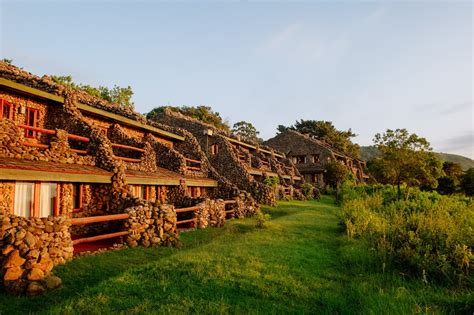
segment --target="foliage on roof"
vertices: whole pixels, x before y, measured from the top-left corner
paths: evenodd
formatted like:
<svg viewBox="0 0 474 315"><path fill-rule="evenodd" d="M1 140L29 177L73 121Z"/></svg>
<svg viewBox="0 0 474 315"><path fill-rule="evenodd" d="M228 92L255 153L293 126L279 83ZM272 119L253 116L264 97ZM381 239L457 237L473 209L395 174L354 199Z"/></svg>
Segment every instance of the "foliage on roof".
<svg viewBox="0 0 474 315"><path fill-rule="evenodd" d="M279 132L283 132L287 130L292 130L297 131L303 134L307 134L315 139L324 141L325 142L335 149L340 151L349 156L358 158L360 155L360 149L359 145L353 143L351 139L356 136L351 129L345 131L336 129L332 122L328 121L306 120L302 119L296 121L294 125L288 126L279 125L277 129Z"/></svg>
<svg viewBox="0 0 474 315"><path fill-rule="evenodd" d="M163 113L167 109L198 120L207 124L209 124L220 130L227 132L230 130L229 123L222 118L219 113L214 111L211 107L202 105L200 106L166 106L156 107L146 114L147 119L153 120L153 116L154 117Z"/></svg>
<svg viewBox="0 0 474 315"><path fill-rule="evenodd" d="M17 83L49 93L60 96L63 96L65 91L71 89L72 87L66 84L54 81L52 77L45 75L42 77L37 76L18 67L11 64L11 60L0 60L0 77L13 81ZM146 123L146 119L140 114L134 111L131 106L123 106L120 104L110 101L96 95L92 95L83 89L74 89L78 102L97 108L107 111L115 113L142 123Z"/></svg>
<svg viewBox="0 0 474 315"><path fill-rule="evenodd" d="M130 100L134 93L132 89L129 85L125 88L115 85L111 89L107 87L103 86L95 87L88 85L78 84L73 81L72 76L58 76L52 75L51 78L54 82L67 86L75 90L81 90L91 95L96 97L101 98L106 101L117 104L121 106L127 107L134 108L134 103Z"/></svg>

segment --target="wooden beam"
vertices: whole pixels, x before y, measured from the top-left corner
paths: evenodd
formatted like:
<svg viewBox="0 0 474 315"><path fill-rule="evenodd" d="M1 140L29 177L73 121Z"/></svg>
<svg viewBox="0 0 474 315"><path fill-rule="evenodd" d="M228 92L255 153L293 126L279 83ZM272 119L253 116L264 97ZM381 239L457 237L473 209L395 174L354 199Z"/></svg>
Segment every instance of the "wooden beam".
<svg viewBox="0 0 474 315"><path fill-rule="evenodd" d="M52 130L41 128L24 125L17 125L18 128L20 128L24 129L29 130L40 133L47 134L55 135L56 134L56 130Z"/></svg>
<svg viewBox="0 0 474 315"><path fill-rule="evenodd" d="M72 149L70 149L71 151L76 153L79 154L86 154L90 151L86 150Z"/></svg>
<svg viewBox="0 0 474 315"><path fill-rule="evenodd" d="M194 178L187 178L185 179L187 187L218 187L218 183L216 180L205 178L200 179L198 178L192 179Z"/></svg>
<svg viewBox="0 0 474 315"><path fill-rule="evenodd" d="M142 177L136 176L126 175L126 180L127 184L139 185L140 184L145 185L149 185L170 186L179 186L180 184L180 178L175 179L173 178L169 178L147 177Z"/></svg>
<svg viewBox="0 0 474 315"><path fill-rule="evenodd" d="M226 200L225 199L224 204L234 204L238 201L234 200Z"/></svg>
<svg viewBox="0 0 474 315"><path fill-rule="evenodd" d="M81 110L117 121L129 126L137 127L143 129L147 130L159 135L173 140L184 141L185 137L177 135L173 133L148 125L143 124L137 121L117 114L100 109L84 104L78 103L77 107Z"/></svg>
<svg viewBox="0 0 474 315"><path fill-rule="evenodd" d="M129 215L125 213L121 214L108 215L98 216L93 216L89 217L75 218L71 219L71 224L74 225L84 225L93 223L104 222L110 221L125 220L129 218Z"/></svg>
<svg viewBox="0 0 474 315"><path fill-rule="evenodd" d="M1 168L0 175L0 180L32 181L68 182L89 183L111 183L111 175L87 174L76 173L58 172L50 172L42 170L40 171L9 168Z"/></svg>
<svg viewBox="0 0 474 315"><path fill-rule="evenodd" d="M188 223L195 222L198 220L195 218L191 219L181 221L177 221L176 225L177 223L177 225L179 224L183 224Z"/></svg>
<svg viewBox="0 0 474 315"><path fill-rule="evenodd" d="M73 245L81 244L82 243L93 242L97 241L102 240L124 236L129 234L128 231L121 231L123 232L118 232L106 234L90 237L82 238L74 240L73 241Z"/></svg>
<svg viewBox="0 0 474 315"><path fill-rule="evenodd" d="M140 159L130 158L127 157L115 156L116 155L112 156L116 159L117 159L127 162L137 163L141 161Z"/></svg>
<svg viewBox="0 0 474 315"><path fill-rule="evenodd" d="M49 145L38 143L32 143L27 141L23 141L22 144L26 146L39 147L37 148L48 149L49 147Z"/></svg>
<svg viewBox="0 0 474 315"><path fill-rule="evenodd" d="M112 143L112 147L122 148L125 149L132 150L144 153L145 151L145 150L140 148L127 145L120 144L114 143Z"/></svg>
<svg viewBox="0 0 474 315"><path fill-rule="evenodd" d="M176 209L176 213L182 213L195 211L200 209L200 207L198 206L194 206L192 207L182 208Z"/></svg>
<svg viewBox="0 0 474 315"><path fill-rule="evenodd" d="M64 98L35 88L32 88L22 84L2 78L0 78L0 85L5 87L19 91L24 93L42 98L60 103L64 103Z"/></svg>
<svg viewBox="0 0 474 315"><path fill-rule="evenodd" d="M189 162L198 164L202 164L202 161L190 159L191 158L185 158L185 160Z"/></svg>

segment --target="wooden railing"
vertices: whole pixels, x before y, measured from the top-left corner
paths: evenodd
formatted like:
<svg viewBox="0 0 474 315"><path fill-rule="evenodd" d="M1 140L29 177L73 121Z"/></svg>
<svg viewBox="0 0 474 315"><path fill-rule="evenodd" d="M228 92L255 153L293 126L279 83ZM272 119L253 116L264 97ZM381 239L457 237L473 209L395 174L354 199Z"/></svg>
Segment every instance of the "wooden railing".
<svg viewBox="0 0 474 315"><path fill-rule="evenodd" d="M144 149L128 145L120 144L116 143L112 143L112 147L117 148L128 150L135 151L142 153L146 152L145 151ZM137 163L141 161L141 159L133 158L118 156L114 155L114 158L117 159L121 160L126 162Z"/></svg>
<svg viewBox="0 0 474 315"><path fill-rule="evenodd" d="M202 161L192 159L188 158L185 158L186 164L186 169L189 170L200 171L202 168Z"/></svg>
<svg viewBox="0 0 474 315"><path fill-rule="evenodd" d="M200 209L200 207L198 206L193 206L191 207L181 208L175 209L176 214L192 212L193 214L193 218L186 219L182 220L177 220L177 225L187 224L188 223L196 223L198 219L194 217L194 213L195 211ZM224 203L225 206L230 205L236 204L236 200L225 200ZM226 215L234 213L235 211L234 209L230 209L225 211Z"/></svg>
<svg viewBox="0 0 474 315"><path fill-rule="evenodd" d="M198 206L192 206L194 207L189 207L176 209L176 214L181 213L193 212L193 216L194 216L194 212L201 208ZM193 217L194 218L177 221L177 225L179 225L189 223L196 223L197 219L194 217Z"/></svg>
<svg viewBox="0 0 474 315"><path fill-rule="evenodd" d="M56 135L58 131L54 130L46 129L42 128L34 127L26 125L17 125L17 127L23 129L39 133L52 135ZM90 140L89 138L68 133L67 135L68 139L87 143L91 141ZM26 146L29 146L36 147L44 149L48 149L50 146L46 144L36 143L32 143L27 141L23 141L22 144ZM71 151L80 154L87 154L88 150L71 149Z"/></svg>
<svg viewBox="0 0 474 315"><path fill-rule="evenodd" d="M129 218L129 214L123 213L125 214L119 214L98 216L75 218L71 219L71 225L83 225L95 223L112 221L125 220ZM128 235L128 231L121 231L117 232L99 235L89 237L81 238L73 240L73 246L81 243L92 242Z"/></svg>

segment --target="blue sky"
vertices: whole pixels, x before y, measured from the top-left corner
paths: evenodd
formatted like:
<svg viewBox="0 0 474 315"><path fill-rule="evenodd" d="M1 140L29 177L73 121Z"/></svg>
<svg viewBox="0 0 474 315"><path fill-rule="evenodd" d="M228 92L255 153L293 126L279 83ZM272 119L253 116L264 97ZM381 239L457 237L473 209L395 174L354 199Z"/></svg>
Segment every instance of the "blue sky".
<svg viewBox="0 0 474 315"><path fill-rule="evenodd" d="M389 128L405 128L427 138L436 150L474 157L473 108L473 7L471 2L382 2L268 2L221 2L83 1L0 1L0 55L38 75L47 74L72 75L77 82L94 85L131 85L135 91L134 102L138 111L146 112L159 105L210 105L232 124L241 120L252 121L265 139L274 136L278 124L288 125L301 118L332 121L338 129L351 128L358 136L354 141L362 145L371 144L374 134Z"/></svg>

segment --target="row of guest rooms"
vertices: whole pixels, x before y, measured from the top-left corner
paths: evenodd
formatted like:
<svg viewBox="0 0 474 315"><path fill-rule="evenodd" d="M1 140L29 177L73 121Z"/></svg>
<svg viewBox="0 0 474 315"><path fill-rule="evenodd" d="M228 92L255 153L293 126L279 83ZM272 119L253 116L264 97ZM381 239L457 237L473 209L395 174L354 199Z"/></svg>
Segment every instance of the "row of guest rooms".
<svg viewBox="0 0 474 315"><path fill-rule="evenodd" d="M60 214L59 197L61 193L60 187L64 184L51 182L23 182L18 181L10 183L13 185L11 200L12 200L11 211L12 214L23 217L42 217L55 216ZM134 197L157 203L166 203L167 199L167 194L169 187L165 186L135 185L129 185L129 189ZM85 204L84 199L88 185L76 183L72 185L72 192L71 201L73 213L80 212L83 208ZM206 197L209 191L204 187L187 187L186 195L191 198Z"/></svg>
<svg viewBox="0 0 474 315"><path fill-rule="evenodd" d="M65 202L72 205L73 213L81 211L85 205L84 196L88 186L93 188L94 184L80 183L69 183L38 181L4 181L0 183L10 185L11 196L2 197L11 201L7 211L15 215L25 217L47 217L62 214L60 201L64 204L64 198L71 199ZM17 126L27 126L37 128L44 128L49 105L34 99L0 91L0 120L6 119L14 121ZM141 185L128 185L128 189L134 197L141 198L153 202L166 203L168 190L173 186ZM207 196L209 188L203 187L187 187L186 196L194 198ZM85 117L86 120L93 121L104 131L114 122L108 122L97 118ZM25 128L23 135L25 139L34 142L38 140L39 133ZM64 185L72 186L72 195L61 195L61 188ZM154 138L173 148L172 141L155 137Z"/></svg>

